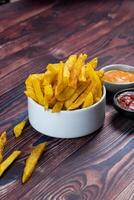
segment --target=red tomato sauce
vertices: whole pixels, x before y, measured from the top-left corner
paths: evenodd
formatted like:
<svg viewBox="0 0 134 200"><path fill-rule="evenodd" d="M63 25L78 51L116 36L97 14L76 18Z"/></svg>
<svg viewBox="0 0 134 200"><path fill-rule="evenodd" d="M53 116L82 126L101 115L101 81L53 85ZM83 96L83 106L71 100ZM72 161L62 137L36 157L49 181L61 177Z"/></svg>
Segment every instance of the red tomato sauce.
<svg viewBox="0 0 134 200"><path fill-rule="evenodd" d="M121 94L117 97L117 101L121 108L126 109L130 111L134 111L134 91L127 91L129 92L125 92Z"/></svg>

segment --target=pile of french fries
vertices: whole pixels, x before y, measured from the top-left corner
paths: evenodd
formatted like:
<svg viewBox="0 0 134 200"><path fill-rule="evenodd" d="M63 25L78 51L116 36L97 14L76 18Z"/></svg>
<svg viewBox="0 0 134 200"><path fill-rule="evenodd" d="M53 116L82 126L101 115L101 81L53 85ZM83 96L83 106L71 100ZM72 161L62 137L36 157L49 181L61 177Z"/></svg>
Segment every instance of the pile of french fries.
<svg viewBox="0 0 134 200"><path fill-rule="evenodd" d="M71 55L65 62L61 61L55 64L48 64L46 69L47 69L45 73L37 74L31 74L27 79L25 83L26 85L26 89L25 94L41 105L44 106L45 110L52 109L52 112L58 112L62 110L71 110L85 108L90 106L100 100L102 96L102 81L103 71L99 70L99 71L96 70L98 59L96 58L92 59L90 62L86 62L87 56L86 54L82 54L78 55Z"/></svg>
<svg viewBox="0 0 134 200"><path fill-rule="evenodd" d="M47 69L45 73L37 74L33 74L28 77L26 81L26 89L25 94L41 105L44 106L45 110L52 109L52 112L59 112L62 110L72 110L85 108L90 106L100 100L102 96L102 79L104 72L100 70L98 71L96 70L98 59L96 58L92 59L90 62L86 62L87 56L86 54L82 54L78 55L71 55L65 62L61 62L54 64L48 64ZM26 161L22 177L22 183L26 182L32 174L39 159L46 148L46 141L45 143L40 144L33 148L31 152ZM3 157L4 149L7 142L6 132L3 132L0 136L0 178L7 168L20 156L21 152L20 150L16 150L11 153L4 161ZM17 138L22 135L23 130L27 123L26 119L15 126L13 130L15 137Z"/></svg>

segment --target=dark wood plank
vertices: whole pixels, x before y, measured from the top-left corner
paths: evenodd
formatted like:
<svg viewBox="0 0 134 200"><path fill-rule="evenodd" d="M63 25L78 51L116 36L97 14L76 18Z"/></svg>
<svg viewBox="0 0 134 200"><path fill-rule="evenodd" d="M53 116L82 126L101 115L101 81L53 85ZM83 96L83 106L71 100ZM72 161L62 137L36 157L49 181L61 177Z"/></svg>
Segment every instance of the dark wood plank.
<svg viewBox="0 0 134 200"><path fill-rule="evenodd" d="M57 1L47 1L39 0L38 2L34 0L28 0L30 1L25 0L21 0L21 1L13 3L14 4L7 4L1 7L0 8L0 14L1 12L0 19L0 32L4 31L6 29L11 26L27 19L33 16L37 15L41 12L47 10L47 9L52 7Z"/></svg>
<svg viewBox="0 0 134 200"><path fill-rule="evenodd" d="M1 20L0 29L0 92L0 132L7 129L8 139L8 143L5 150L5 157L9 155L14 149L18 149L22 150L23 154L5 174L0 180L0 199L4 200L33 199L42 199L47 200L56 199L77 200L81 199L104 200L126 200L133 199L133 193L134 153L133 149L134 145L134 126L133 121L125 118L117 113L112 106L112 96L108 94L107 98L106 117L104 127L92 135L83 138L67 140L59 139L55 139L44 136L32 129L30 125L25 128L24 133L21 138L15 139L12 132L13 126L23 119L27 118L27 107L26 98L23 93L24 89L24 81L30 73L38 73L44 71L45 67L48 62L56 62L65 58L72 53L86 52L90 59L95 56L100 57L99 67L113 63L124 63L133 65L134 61L134 20L133 9L134 3L132 0L94 1L73 1L22 1L0 7L0 22ZM21 185L21 177L24 166L24 162L33 145L45 140L48 141L48 146L47 151L41 159L35 172L27 184ZM5 13L8 12L8 17Z"/></svg>

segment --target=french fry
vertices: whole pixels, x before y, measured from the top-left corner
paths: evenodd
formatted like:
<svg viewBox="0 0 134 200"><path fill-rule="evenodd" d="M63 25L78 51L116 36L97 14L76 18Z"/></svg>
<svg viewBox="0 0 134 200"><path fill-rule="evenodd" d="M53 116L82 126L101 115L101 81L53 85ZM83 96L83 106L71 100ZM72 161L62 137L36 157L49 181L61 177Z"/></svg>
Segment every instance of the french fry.
<svg viewBox="0 0 134 200"><path fill-rule="evenodd" d="M67 109L68 109L71 104L77 99L79 95L82 95L80 94L84 92L84 91L88 86L87 82L85 85L85 83L83 84L84 83L80 84L73 95L67 100L66 100L64 104Z"/></svg>
<svg viewBox="0 0 134 200"><path fill-rule="evenodd" d="M53 89L51 84L44 86L44 90L45 96L46 96L48 100L52 98L53 96Z"/></svg>
<svg viewBox="0 0 134 200"><path fill-rule="evenodd" d="M91 61L87 63L87 66L90 66L94 69L96 69L98 62L98 58L97 57L91 60Z"/></svg>
<svg viewBox="0 0 134 200"><path fill-rule="evenodd" d="M47 85L45 85L44 88L44 106L45 110L47 110L49 106L49 102L50 100L53 96L53 89L51 84Z"/></svg>
<svg viewBox="0 0 134 200"><path fill-rule="evenodd" d="M25 91L24 92L27 97L33 98L32 99L37 102L37 99L33 90L31 89L28 89Z"/></svg>
<svg viewBox="0 0 134 200"><path fill-rule="evenodd" d="M56 100L57 102L55 95L49 102L49 107L51 108L56 104Z"/></svg>
<svg viewBox="0 0 134 200"><path fill-rule="evenodd" d="M56 99L59 101L66 101L68 99L74 94L75 90L75 89L70 87L66 87L63 91L64 92L62 92L58 95L56 95Z"/></svg>
<svg viewBox="0 0 134 200"><path fill-rule="evenodd" d="M0 164L2 162L3 158L3 154L4 148L7 142L7 140L6 131L5 131L1 134L0 139Z"/></svg>
<svg viewBox="0 0 134 200"><path fill-rule="evenodd" d="M53 108L52 111L53 112L60 112L61 111L64 104L63 102L56 102L56 103Z"/></svg>
<svg viewBox="0 0 134 200"><path fill-rule="evenodd" d="M66 86L68 85L70 76L70 71L74 65L77 59L77 56L76 55L73 55L69 56L69 57L65 63L63 71L63 81Z"/></svg>
<svg viewBox="0 0 134 200"><path fill-rule="evenodd" d="M91 90L91 86L89 85L87 89L76 99L76 101L69 106L68 110L73 110L79 108L83 103L86 97L90 91Z"/></svg>
<svg viewBox="0 0 134 200"><path fill-rule="evenodd" d="M44 109L47 110L48 110L49 106L49 102L45 94L44 96Z"/></svg>
<svg viewBox="0 0 134 200"><path fill-rule="evenodd" d="M94 79L94 80L96 83L97 93L97 97L95 98L100 98L102 95L102 85L100 79L97 75L93 69L92 68L92 72Z"/></svg>
<svg viewBox="0 0 134 200"><path fill-rule="evenodd" d="M96 99L101 97L102 95L102 85L100 79L94 70L89 64L86 69L86 76L88 76L88 77L91 81L94 89L95 87L96 91L96 96L94 96L95 102L96 100ZM95 92L92 93L95 94Z"/></svg>
<svg viewBox="0 0 134 200"><path fill-rule="evenodd" d="M56 74L51 72L52 71L46 71L44 75L44 78L42 82L44 83L42 83L43 85L43 86L51 84L55 81L56 77Z"/></svg>
<svg viewBox="0 0 134 200"><path fill-rule="evenodd" d="M27 120L25 120L21 122L16 125L13 130L15 137L18 138L22 133L25 126L27 122Z"/></svg>
<svg viewBox="0 0 134 200"><path fill-rule="evenodd" d="M33 82L36 78L40 84L41 87L43 79L44 78L44 74L43 73L41 74L35 74L29 75L29 76L25 82L26 86L26 91L23 93L27 94L25 95L31 98L35 101L38 102L38 100L35 93L33 85Z"/></svg>
<svg viewBox="0 0 134 200"><path fill-rule="evenodd" d="M56 85L55 90L55 96L57 96L67 87L63 84L58 84L60 85Z"/></svg>
<svg viewBox="0 0 134 200"><path fill-rule="evenodd" d="M21 151L15 151L7 158L5 158L7 159L3 161L0 165L0 176L2 176L5 171L18 157L21 153Z"/></svg>
<svg viewBox="0 0 134 200"><path fill-rule="evenodd" d="M86 61L87 55L85 54L80 54L74 66L71 71L70 78L69 86L70 86L76 89L77 87L77 83L79 75L81 71L81 67L85 64L85 59Z"/></svg>
<svg viewBox="0 0 134 200"><path fill-rule="evenodd" d="M60 63L55 63L57 64L48 64L47 66L47 70L53 72L51 73L57 74L59 70Z"/></svg>
<svg viewBox="0 0 134 200"><path fill-rule="evenodd" d="M55 95L57 95L61 93L64 89L66 86L66 85L63 81L63 74L64 64L62 61L59 66L58 76L57 85L55 89Z"/></svg>
<svg viewBox="0 0 134 200"><path fill-rule="evenodd" d="M43 93L42 92L40 83L38 79L33 79L32 82L35 94L39 104L43 105L44 103Z"/></svg>
<svg viewBox="0 0 134 200"><path fill-rule="evenodd" d="M86 82L86 74L85 65L83 65L81 69L81 71L79 77L79 81L84 82Z"/></svg>
<svg viewBox="0 0 134 200"><path fill-rule="evenodd" d="M104 70L98 70L100 71L96 71L96 73L101 80L104 75Z"/></svg>
<svg viewBox="0 0 134 200"><path fill-rule="evenodd" d="M70 72L71 70L74 66L77 60L77 55L74 54L74 55L69 56L69 57L66 62L65 65L67 65L67 66Z"/></svg>
<svg viewBox="0 0 134 200"><path fill-rule="evenodd" d="M89 92L85 99L83 104L82 107L83 108L89 107L90 106L94 103L93 100L93 96L92 92Z"/></svg>
<svg viewBox="0 0 134 200"><path fill-rule="evenodd" d="M34 148L29 156L26 161L25 166L23 173L22 179L22 183L24 183L29 179L33 172L39 159L46 148L46 144L48 143L45 142L40 144L39 144L35 147Z"/></svg>
<svg viewBox="0 0 134 200"><path fill-rule="evenodd" d="M40 73L42 74L33 74L29 75L25 82L26 86L26 89L28 87L33 88L33 87L32 83L33 79L39 79L37 80L42 81L44 77L44 73Z"/></svg>
<svg viewBox="0 0 134 200"><path fill-rule="evenodd" d="M58 84L57 82L58 85L62 83L63 79L63 73L64 63L62 62L60 62L58 73Z"/></svg>

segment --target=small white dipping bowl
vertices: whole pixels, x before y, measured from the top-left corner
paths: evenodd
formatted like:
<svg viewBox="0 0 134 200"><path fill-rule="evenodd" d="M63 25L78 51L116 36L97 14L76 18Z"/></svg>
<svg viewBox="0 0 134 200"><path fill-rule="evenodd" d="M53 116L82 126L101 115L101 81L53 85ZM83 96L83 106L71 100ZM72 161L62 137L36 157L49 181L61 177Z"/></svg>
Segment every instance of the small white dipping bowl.
<svg viewBox="0 0 134 200"><path fill-rule="evenodd" d="M128 83L123 83L119 84L110 82L104 80L104 84L107 90L110 92L114 93L120 90L134 87L134 82ZM134 66L127 65L123 64L111 64L113 65L109 65L102 68L100 69L104 70L104 72L112 70L121 70L125 71L132 72L134 73Z"/></svg>
<svg viewBox="0 0 134 200"><path fill-rule="evenodd" d="M106 90L104 86L103 89L103 95L99 102L98 102L91 106L87 108L70 111L61 111L57 113L52 113L50 108L47 112L44 110L43 106L42 106L38 104L30 98L28 98L28 111L29 119L31 126L39 132L46 135L58 138L75 138L84 136L92 133L101 127L103 124L105 116L105 108Z"/></svg>

